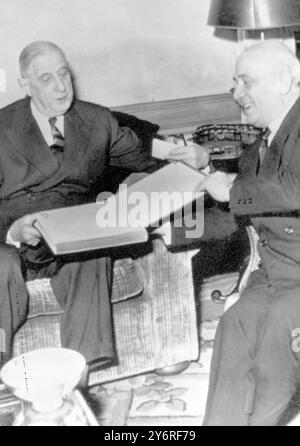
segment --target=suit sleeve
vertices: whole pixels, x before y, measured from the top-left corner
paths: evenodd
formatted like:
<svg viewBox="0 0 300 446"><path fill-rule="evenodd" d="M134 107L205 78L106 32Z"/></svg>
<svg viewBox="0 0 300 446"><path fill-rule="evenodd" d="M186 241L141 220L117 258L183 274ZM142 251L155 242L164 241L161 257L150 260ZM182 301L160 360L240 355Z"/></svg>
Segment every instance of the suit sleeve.
<svg viewBox="0 0 300 446"><path fill-rule="evenodd" d="M111 135L110 158L109 165L116 167L125 168L132 171L146 171L148 172L153 170L155 165L155 160L150 155L148 151L143 147L142 142L136 135L134 132L127 127L119 127L117 120L112 115L110 120L111 128Z"/></svg>
<svg viewBox="0 0 300 446"><path fill-rule="evenodd" d="M8 215L6 211L6 207L1 188L2 180L1 173L0 175L0 201L1 199L0 208L0 243L6 243L7 241L7 235L10 227L13 223L15 220L15 218Z"/></svg>
<svg viewBox="0 0 300 446"><path fill-rule="evenodd" d="M15 219L13 218L7 218L1 211L0 220L0 243L7 243L7 235L10 227L13 223Z"/></svg>

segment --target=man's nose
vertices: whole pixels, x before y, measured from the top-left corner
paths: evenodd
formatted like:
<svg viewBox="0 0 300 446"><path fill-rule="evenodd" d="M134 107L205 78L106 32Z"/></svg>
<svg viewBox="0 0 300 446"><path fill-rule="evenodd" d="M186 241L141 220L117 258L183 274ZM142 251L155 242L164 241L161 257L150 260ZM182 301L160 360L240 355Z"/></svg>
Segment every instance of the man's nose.
<svg viewBox="0 0 300 446"><path fill-rule="evenodd" d="M61 92L65 91L66 89L66 84L63 80L58 77L57 76L56 83L56 89Z"/></svg>
<svg viewBox="0 0 300 446"><path fill-rule="evenodd" d="M244 95L244 90L242 86L241 85L237 85L234 89L233 94L233 99L238 102L240 98Z"/></svg>

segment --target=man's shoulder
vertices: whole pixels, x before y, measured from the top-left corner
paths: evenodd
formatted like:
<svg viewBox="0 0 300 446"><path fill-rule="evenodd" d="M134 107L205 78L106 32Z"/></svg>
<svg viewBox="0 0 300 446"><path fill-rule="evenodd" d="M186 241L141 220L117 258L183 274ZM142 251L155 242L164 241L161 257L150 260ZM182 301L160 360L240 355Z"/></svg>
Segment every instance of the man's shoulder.
<svg viewBox="0 0 300 446"><path fill-rule="evenodd" d="M75 99L74 108L76 113L80 116L82 120L88 127L93 128L97 128L102 131L106 129L110 131L112 123L114 122L114 118L109 108L101 105L90 102Z"/></svg>
<svg viewBox="0 0 300 446"><path fill-rule="evenodd" d="M86 101L84 101L76 99L75 106L76 110L80 113L86 114L89 115L103 115L108 117L112 116L112 114L109 108L98 104Z"/></svg>
<svg viewBox="0 0 300 446"><path fill-rule="evenodd" d="M16 112L21 110L26 108L28 103L27 99L20 99L0 109L0 124L3 125L9 125L12 121L14 117Z"/></svg>

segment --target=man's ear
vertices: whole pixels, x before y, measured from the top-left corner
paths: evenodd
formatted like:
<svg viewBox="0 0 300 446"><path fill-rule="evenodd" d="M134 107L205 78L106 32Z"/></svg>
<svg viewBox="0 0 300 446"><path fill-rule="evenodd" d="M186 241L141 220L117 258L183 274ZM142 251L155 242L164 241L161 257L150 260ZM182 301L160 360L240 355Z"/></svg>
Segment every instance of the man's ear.
<svg viewBox="0 0 300 446"><path fill-rule="evenodd" d="M280 81L280 91L283 95L287 95L290 91L293 85L293 80L292 73L291 73L286 70L285 70L280 73L279 83Z"/></svg>
<svg viewBox="0 0 300 446"><path fill-rule="evenodd" d="M28 79L21 77L22 78L18 78L18 82L20 86L25 92L28 96L31 96L31 90Z"/></svg>
<svg viewBox="0 0 300 446"><path fill-rule="evenodd" d="M294 69L292 73L294 85L297 87L295 88L299 88L300 84L300 66L295 69Z"/></svg>

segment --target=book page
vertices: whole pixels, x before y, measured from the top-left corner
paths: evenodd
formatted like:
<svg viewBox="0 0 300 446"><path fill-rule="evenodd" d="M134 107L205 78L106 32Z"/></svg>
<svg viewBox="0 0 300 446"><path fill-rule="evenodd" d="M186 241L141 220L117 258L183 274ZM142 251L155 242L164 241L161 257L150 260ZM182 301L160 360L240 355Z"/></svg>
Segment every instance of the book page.
<svg viewBox="0 0 300 446"><path fill-rule="evenodd" d="M121 185L118 193L107 200L108 212L124 225L131 227L135 227L140 226L153 228L158 227L161 222L172 214L198 198L204 196L204 192L198 192L197 187L205 176L197 170L192 168L181 162L173 162L153 173L129 187L125 185Z"/></svg>

